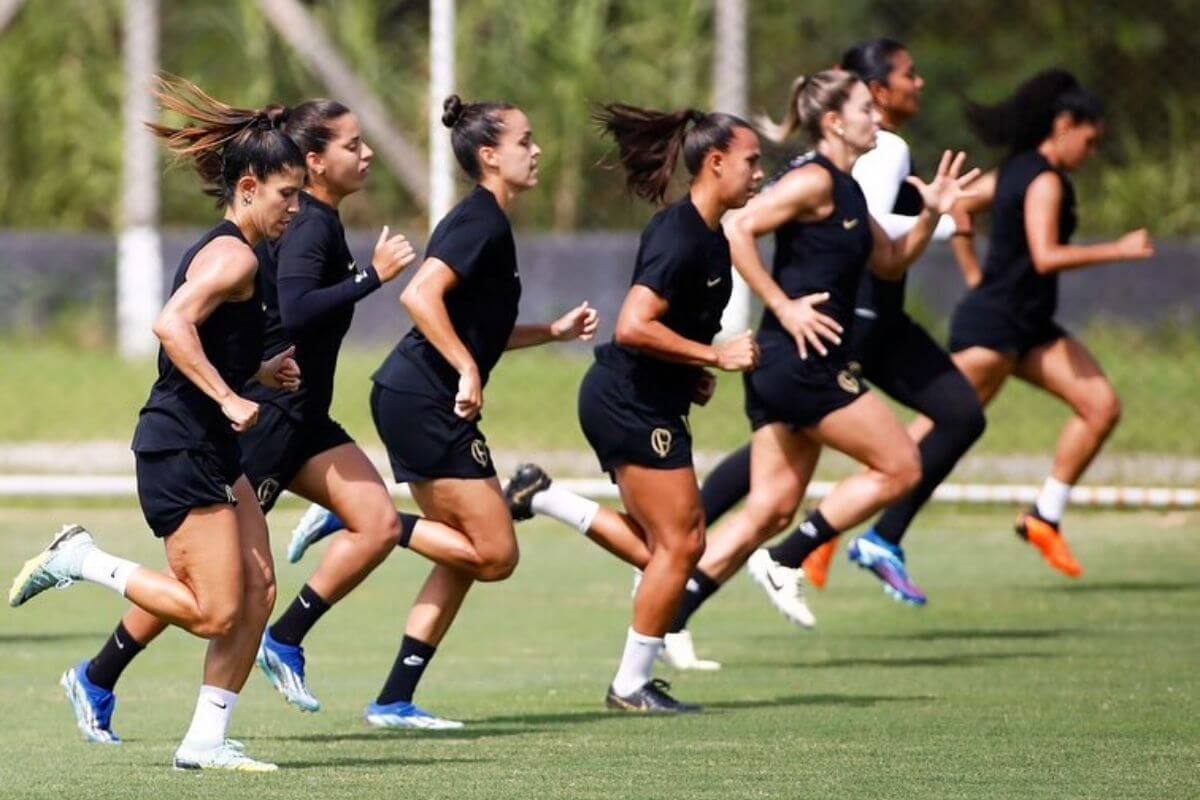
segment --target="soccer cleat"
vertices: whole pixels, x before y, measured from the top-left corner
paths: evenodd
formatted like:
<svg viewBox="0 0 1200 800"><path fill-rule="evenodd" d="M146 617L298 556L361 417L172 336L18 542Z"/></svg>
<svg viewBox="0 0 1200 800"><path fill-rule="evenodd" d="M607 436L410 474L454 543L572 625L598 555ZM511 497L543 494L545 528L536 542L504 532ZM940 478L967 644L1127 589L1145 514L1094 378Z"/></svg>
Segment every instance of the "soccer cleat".
<svg viewBox="0 0 1200 800"><path fill-rule="evenodd" d="M747 568L751 577L766 593L772 604L791 622L807 629L814 627L816 621L805 600L803 591L804 575L803 569L786 567L774 561L767 550L760 548L753 553L747 563Z"/></svg>
<svg viewBox="0 0 1200 800"><path fill-rule="evenodd" d="M524 521L532 518L534 513L531 507L532 499L536 494L549 488L552 480L539 465L527 463L518 466L504 489L504 494L514 521Z"/></svg>
<svg viewBox="0 0 1200 800"><path fill-rule="evenodd" d="M826 584L829 570L836 552L837 538L821 545L808 556L801 565L807 580L817 589L823 589Z"/></svg>
<svg viewBox="0 0 1200 800"><path fill-rule="evenodd" d="M310 692L305 682L305 661L303 647L280 643L272 639L269 628L264 634L256 659L256 663L278 691L283 694L288 703L296 706L304 712L315 713L321 709L320 701Z"/></svg>
<svg viewBox="0 0 1200 800"><path fill-rule="evenodd" d="M367 708L364 715L366 722L373 727L436 730L454 730L464 728L463 722L438 717L428 712L411 702L401 701L382 705L373 701Z"/></svg>
<svg viewBox="0 0 1200 800"><path fill-rule="evenodd" d="M664 635L663 642L664 646L659 650L658 658L671 667L678 670L717 671L721 669L721 664L715 661L697 658L695 651L693 640L689 631L685 629L678 632L669 632Z"/></svg>
<svg viewBox="0 0 1200 800"><path fill-rule="evenodd" d="M94 685L87 677L88 659L63 672L59 682L70 703L79 729L87 742L102 744L121 744L121 739L111 730L111 721L116 701L113 691Z"/></svg>
<svg viewBox="0 0 1200 800"><path fill-rule="evenodd" d="M683 703L672 697L668 692L670 685L667 681L655 678L650 680L639 689L627 696L621 696L610 686L606 695L605 704L609 709L627 712L650 714L698 713L703 709L699 705Z"/></svg>
<svg viewBox="0 0 1200 800"><path fill-rule="evenodd" d="M848 556L851 561L871 572L882 582L885 593L902 603L914 606L924 606L927 601L926 595L912 582L907 572L903 550L899 546L888 542L880 537L872 530L863 536L853 539L848 547Z"/></svg>
<svg viewBox="0 0 1200 800"><path fill-rule="evenodd" d="M318 504L313 503L304 513L294 529L287 550L288 563L298 563L309 547L345 527L345 523L331 511Z"/></svg>
<svg viewBox="0 0 1200 800"><path fill-rule="evenodd" d="M173 763L174 769L183 771L200 770L222 770L248 772L273 772L278 770L278 766L272 763L255 760L247 755L230 740L226 740L222 745L206 750L194 750L181 745L175 753Z"/></svg>
<svg viewBox="0 0 1200 800"><path fill-rule="evenodd" d="M95 546L89 531L78 525L64 525L45 550L27 561L14 579L9 594L9 606L17 607L43 592L53 588L66 588L82 577L81 568L83 557Z"/></svg>
<svg viewBox="0 0 1200 800"><path fill-rule="evenodd" d="M1015 527L1016 533L1039 550L1046 561L1054 568L1070 577L1079 577L1084 570L1075 558L1060 531L1058 525L1047 520L1038 515L1034 508L1018 516Z"/></svg>

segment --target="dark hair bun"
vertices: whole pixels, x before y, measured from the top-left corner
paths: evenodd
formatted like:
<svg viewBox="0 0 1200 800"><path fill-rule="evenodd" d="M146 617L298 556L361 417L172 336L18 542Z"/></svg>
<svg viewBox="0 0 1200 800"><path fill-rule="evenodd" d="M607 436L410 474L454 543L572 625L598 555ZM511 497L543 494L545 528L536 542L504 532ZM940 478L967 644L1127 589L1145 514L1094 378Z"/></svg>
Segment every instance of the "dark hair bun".
<svg viewBox="0 0 1200 800"><path fill-rule="evenodd" d="M263 109L261 113L263 119L267 121L271 128L280 129L285 125L289 118L291 113L291 109L285 106L274 104Z"/></svg>
<svg viewBox="0 0 1200 800"><path fill-rule="evenodd" d="M457 94L453 94L444 99L442 121L443 125L448 128L453 128L462 116L464 104L461 98Z"/></svg>

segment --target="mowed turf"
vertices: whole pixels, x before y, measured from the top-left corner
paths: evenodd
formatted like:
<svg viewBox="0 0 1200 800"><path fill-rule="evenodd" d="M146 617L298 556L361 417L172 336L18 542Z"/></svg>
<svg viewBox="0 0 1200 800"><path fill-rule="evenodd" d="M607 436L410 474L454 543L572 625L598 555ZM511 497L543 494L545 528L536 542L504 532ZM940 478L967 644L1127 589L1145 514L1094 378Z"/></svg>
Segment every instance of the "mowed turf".
<svg viewBox="0 0 1200 800"><path fill-rule="evenodd" d="M287 707L257 672L250 676L230 733L284 768L274 775L180 774L169 769L171 754L190 717L200 676L201 643L173 630L134 664L122 683L115 725L127 742L119 748L83 744L56 682L63 668L94 651L123 609L118 597L90 585L50 593L17 610L0 609L0 797L7 798L539 798L1110 798L1200 797L1200 578L1200 515L1077 512L1068 527L1087 575L1073 582L1053 574L1009 532L1010 511L950 509L928 513L909 540L910 563L932 601L923 611L897 606L839 553L828 589L811 597L820 626L809 634L788 626L743 575L733 581L692 626L702 655L725 662L719 674L660 674L672 680L679 696L707 704L708 713L690 718L650 719L607 714L600 704L628 625L630 571L566 528L542 521L521 526L522 564L509 583L477 586L427 675L418 699L433 710L468 721L466 730L440 735L369 730L360 717L389 668L406 612L427 565L410 553L399 553L325 619L308 641L311 684L326 708L310 717ZM0 569L6 581L63 520L86 520L111 549L159 565L162 554L133 508L10 508L0 511ZM315 563L282 564L283 545L300 508L283 506L273 518L282 602L288 601Z"/></svg>

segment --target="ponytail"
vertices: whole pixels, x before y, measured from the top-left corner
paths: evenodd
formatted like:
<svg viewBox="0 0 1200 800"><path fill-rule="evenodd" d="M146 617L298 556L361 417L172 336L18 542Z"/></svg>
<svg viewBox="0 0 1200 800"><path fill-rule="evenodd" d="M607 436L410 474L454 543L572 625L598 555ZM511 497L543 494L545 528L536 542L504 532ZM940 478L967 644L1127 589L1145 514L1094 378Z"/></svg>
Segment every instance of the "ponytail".
<svg viewBox="0 0 1200 800"><path fill-rule="evenodd" d="M969 126L978 138L987 145L1007 148L1013 153L1034 149L1051 134L1056 116L1066 112L1077 122L1098 122L1104 118L1103 102L1082 86L1072 73L1061 69L1051 69L1037 73L1019 86L1011 96L995 104L986 105L971 101L966 104L965 113Z"/></svg>
<svg viewBox="0 0 1200 800"><path fill-rule="evenodd" d="M840 111L844 106L855 84L861 81L856 74L840 69L830 69L807 76L801 76L793 82L787 109L782 123L775 123L769 116L763 115L757 118L756 122L767 138L777 143L782 143L798 130L804 130L815 143L822 138L821 120L825 113Z"/></svg>

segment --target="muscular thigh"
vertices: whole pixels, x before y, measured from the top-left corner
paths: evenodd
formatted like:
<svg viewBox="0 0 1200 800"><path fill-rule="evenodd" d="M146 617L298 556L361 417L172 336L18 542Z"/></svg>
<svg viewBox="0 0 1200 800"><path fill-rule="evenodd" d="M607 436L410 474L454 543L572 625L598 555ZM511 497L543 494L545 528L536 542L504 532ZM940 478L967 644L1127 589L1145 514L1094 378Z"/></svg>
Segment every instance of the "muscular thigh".
<svg viewBox="0 0 1200 800"><path fill-rule="evenodd" d="M915 447L907 432L895 415L879 397L872 394L863 394L849 405L831 413L806 431L817 441L840 451L867 467L886 472L895 471L899 457Z"/></svg>
<svg viewBox="0 0 1200 800"><path fill-rule="evenodd" d="M626 463L614 469L622 500L628 513L647 534L648 543L652 550L666 537L677 537L703 527L703 513L696 476L693 467L659 469Z"/></svg>
<svg viewBox="0 0 1200 800"><path fill-rule="evenodd" d="M164 538L169 570L189 587L203 606L214 600L236 601L243 593L243 561L238 519L235 507L224 504L193 509L175 531Z"/></svg>
<svg viewBox="0 0 1200 800"><path fill-rule="evenodd" d="M497 478L477 479L440 478L410 484L413 497L426 517L462 531L472 542L481 555L510 548L516 549L516 540L512 520Z"/></svg>
<svg viewBox="0 0 1200 800"><path fill-rule="evenodd" d="M275 580L272 556L266 519L257 501L256 492L247 478L242 475L233 487L238 503L235 509L237 521L242 566L244 578L247 588L252 586L265 587L274 585Z"/></svg>
<svg viewBox="0 0 1200 800"><path fill-rule="evenodd" d="M353 530L365 530L380 519L394 513L394 502L381 476L359 446L351 441L315 455L303 464L289 487L292 491L309 500L332 510Z"/></svg>
<svg viewBox="0 0 1200 800"><path fill-rule="evenodd" d="M1016 367L1016 373L1019 378L1058 397L1076 410L1082 410L1099 399L1106 399L1113 394L1111 383L1096 359L1082 343L1072 338L1065 337L1036 348L1024 356Z"/></svg>

